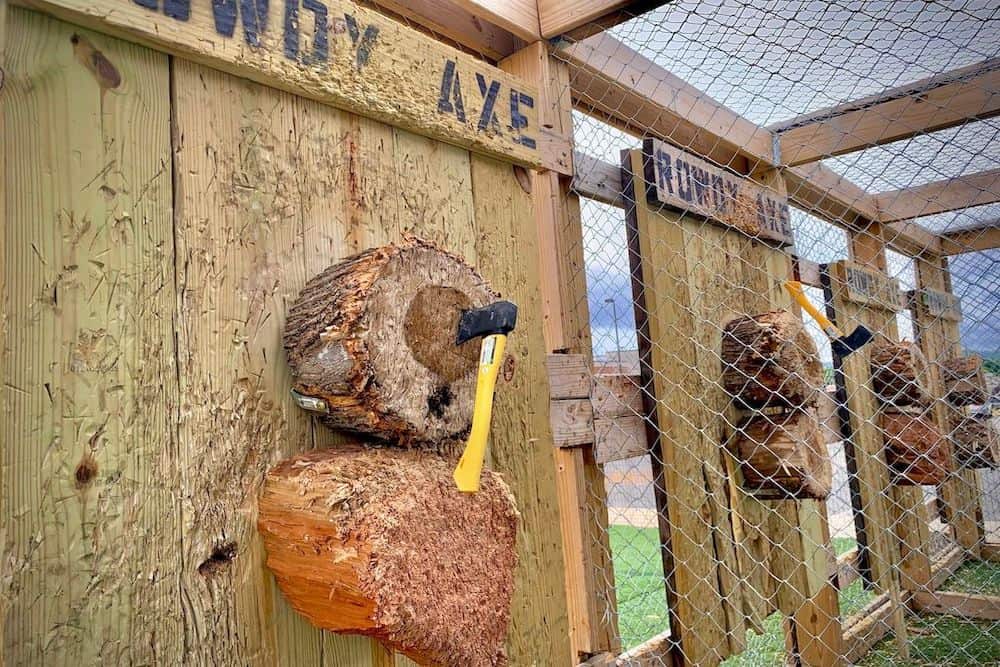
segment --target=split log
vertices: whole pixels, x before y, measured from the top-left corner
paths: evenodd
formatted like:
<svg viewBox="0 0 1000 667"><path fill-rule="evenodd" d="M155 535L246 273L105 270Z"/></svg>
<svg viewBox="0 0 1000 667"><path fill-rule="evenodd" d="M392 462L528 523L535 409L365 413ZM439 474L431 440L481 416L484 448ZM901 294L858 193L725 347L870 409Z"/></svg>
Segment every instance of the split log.
<svg viewBox="0 0 1000 667"><path fill-rule="evenodd" d="M737 429L732 450L739 460L742 472L744 488L754 491L778 491L782 497L824 499L829 495L832 484L832 467L816 414L812 411L795 410L779 414L761 414L750 417Z"/></svg>
<svg viewBox="0 0 1000 667"><path fill-rule="evenodd" d="M882 337L873 347L871 357L872 387L878 397L886 404L899 406L924 405L929 402L929 395L926 387L927 365L923 355L914 343L905 341L896 344Z"/></svg>
<svg viewBox="0 0 1000 667"><path fill-rule="evenodd" d="M977 355L952 358L943 363L942 372L945 389L946 400L953 405L957 406L978 405L984 404L988 399L985 377L982 367L982 359Z"/></svg>
<svg viewBox="0 0 1000 667"><path fill-rule="evenodd" d="M1000 437L989 419L979 419L972 417L965 417L958 421L951 434L953 449L956 465L963 468L973 469L980 468L997 468L1000 464Z"/></svg>
<svg viewBox="0 0 1000 667"><path fill-rule="evenodd" d="M497 474L485 470L478 494L462 494L451 481L452 462L431 452L393 448L367 449L353 445L312 452L282 462L268 473L260 502L258 527L267 550L267 564L291 605L318 627L336 632L369 635L422 664L459 667L506 665L505 646L516 561L515 542L518 518L511 493Z"/></svg>
<svg viewBox="0 0 1000 667"><path fill-rule="evenodd" d="M297 392L321 400L327 412L320 419L331 428L365 433L398 443L433 443L462 438L470 428L479 348L477 339L455 346L458 321L463 310L481 307L495 300L495 295L469 264L425 241L411 238L404 243L371 249L336 264L308 282L290 309L283 337Z"/></svg>
<svg viewBox="0 0 1000 667"><path fill-rule="evenodd" d="M943 482L951 467L951 453L948 439L944 437L929 414L924 411L885 410L881 416L886 462L892 474L894 485L936 485Z"/></svg>
<svg viewBox="0 0 1000 667"><path fill-rule="evenodd" d="M814 405L817 399L816 393L823 385L823 373L814 341L798 318L783 309L762 314L737 318L726 324L722 337L723 385L728 393L747 406L754 408L773 406L801 407Z"/></svg>

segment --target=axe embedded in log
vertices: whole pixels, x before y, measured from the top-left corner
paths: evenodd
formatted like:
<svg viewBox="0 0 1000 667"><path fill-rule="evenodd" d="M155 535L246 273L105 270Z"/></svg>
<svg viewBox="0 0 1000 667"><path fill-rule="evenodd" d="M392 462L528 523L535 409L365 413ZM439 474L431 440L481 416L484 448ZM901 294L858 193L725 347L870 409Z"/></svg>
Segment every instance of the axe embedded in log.
<svg viewBox="0 0 1000 667"><path fill-rule="evenodd" d="M470 493L478 492L492 414L493 395L499 368L502 361L507 336L515 327L517 315L517 305L507 301L499 301L482 308L465 311L459 321L456 345L460 345L474 338L482 337L472 424L470 434L464 451L453 474L454 481L460 491Z"/></svg>
<svg viewBox="0 0 1000 667"><path fill-rule="evenodd" d="M872 332L862 325L857 326L850 334L846 335L813 305L805 295L801 282L795 281L785 281L785 287L802 308L808 312L818 323L830 340L833 351L840 357L845 357L869 343L873 338Z"/></svg>

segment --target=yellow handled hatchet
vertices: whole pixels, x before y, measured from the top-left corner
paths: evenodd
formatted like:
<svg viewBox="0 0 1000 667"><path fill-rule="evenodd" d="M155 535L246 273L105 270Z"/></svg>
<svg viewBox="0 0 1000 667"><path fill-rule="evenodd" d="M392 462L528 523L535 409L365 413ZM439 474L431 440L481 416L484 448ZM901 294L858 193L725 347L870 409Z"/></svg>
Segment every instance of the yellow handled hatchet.
<svg viewBox="0 0 1000 667"><path fill-rule="evenodd" d="M860 325L850 334L845 336L842 331L813 305L806 296L801 282L795 281L785 281L785 287L802 308L807 311L820 326L831 341L832 351L841 358L845 357L869 343L873 338L872 332L865 327Z"/></svg>
<svg viewBox="0 0 1000 667"><path fill-rule="evenodd" d="M478 367L473 418L470 434L463 453L453 474L454 481L461 492L478 493L491 422L494 391L499 368L502 362L507 336L515 327L517 315L517 305L507 301L499 301L486 307L465 311L460 318L456 343L460 345L474 338L482 338Z"/></svg>

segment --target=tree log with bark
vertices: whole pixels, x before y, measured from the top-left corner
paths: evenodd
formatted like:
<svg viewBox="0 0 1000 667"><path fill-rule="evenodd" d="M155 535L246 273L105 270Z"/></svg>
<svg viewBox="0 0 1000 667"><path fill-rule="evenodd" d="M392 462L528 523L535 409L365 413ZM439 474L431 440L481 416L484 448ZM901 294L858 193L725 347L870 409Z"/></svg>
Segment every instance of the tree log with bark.
<svg viewBox="0 0 1000 667"><path fill-rule="evenodd" d="M946 360L942 365L942 373L945 390L946 400L951 404L956 406L979 405L985 403L988 397L984 373L982 367L982 359L977 355L972 355Z"/></svg>
<svg viewBox="0 0 1000 667"><path fill-rule="evenodd" d="M741 317L726 323L722 336L723 384L728 393L745 405L752 408L775 406L801 407L814 405L817 399L816 393L823 385L823 371L814 341L798 318L783 309L758 315Z"/></svg>
<svg viewBox="0 0 1000 667"><path fill-rule="evenodd" d="M820 429L817 416L813 410L793 410L777 414L758 414L747 419L736 431L732 451L740 462L745 488L755 491L777 491L777 497L826 499L832 486L832 467Z"/></svg>
<svg viewBox="0 0 1000 667"><path fill-rule="evenodd" d="M881 416L886 461L892 473L893 483L900 485L935 485L943 482L951 468L952 457L948 439L944 437L929 414L922 410L885 410Z"/></svg>
<svg viewBox="0 0 1000 667"><path fill-rule="evenodd" d="M492 303L496 296L467 262L424 241L410 237L405 243L368 250L338 263L309 281L290 309L283 337L297 392L321 401L322 421L331 428L364 433L401 445L416 443L433 446L465 435L470 428L479 348L476 340L455 346L458 321L463 311Z"/></svg>
<svg viewBox="0 0 1000 667"><path fill-rule="evenodd" d="M447 458L419 449L371 449L352 445L300 455L282 462L268 473L261 498L258 527L267 550L267 564L291 605L321 629L372 636L422 664L461 667L492 667L506 664L505 647L516 560L515 539L519 519L511 493L498 475L485 470L478 494L459 493L451 477L453 465Z"/></svg>

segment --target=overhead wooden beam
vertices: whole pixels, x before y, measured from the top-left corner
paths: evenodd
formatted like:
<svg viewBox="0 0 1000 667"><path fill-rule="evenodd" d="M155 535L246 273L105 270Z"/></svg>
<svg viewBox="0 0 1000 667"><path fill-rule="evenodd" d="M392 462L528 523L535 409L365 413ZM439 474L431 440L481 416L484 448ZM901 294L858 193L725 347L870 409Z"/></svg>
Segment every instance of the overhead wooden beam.
<svg viewBox="0 0 1000 667"><path fill-rule="evenodd" d="M883 222L892 222L947 212L996 202L1000 200L1000 168L936 181L915 187L878 193L869 196L869 200L879 211L879 220Z"/></svg>
<svg viewBox="0 0 1000 667"><path fill-rule="evenodd" d="M941 235L941 254L950 255L989 250L1000 247L1000 219L996 219L975 227L948 232Z"/></svg>
<svg viewBox="0 0 1000 667"><path fill-rule="evenodd" d="M527 41L537 41L540 37L539 17L537 3L533 0L455 0L457 4L465 8L469 13L480 17L508 30L513 34Z"/></svg>
<svg viewBox="0 0 1000 667"><path fill-rule="evenodd" d="M779 137L781 162L793 166L909 138L915 135L949 128L971 120L981 120L1000 114L1000 59L992 59L885 91L876 95L820 110L770 127Z"/></svg>
<svg viewBox="0 0 1000 667"><path fill-rule="evenodd" d="M561 47L558 53L569 62L574 105L640 137L655 136L692 151L718 164L743 172L773 164L771 133L739 115L616 39L604 33Z"/></svg>
<svg viewBox="0 0 1000 667"><path fill-rule="evenodd" d="M666 4L665 0L654 1L614 0L538 0L538 6L542 37L546 39L559 36L578 40L598 33L661 5Z"/></svg>

